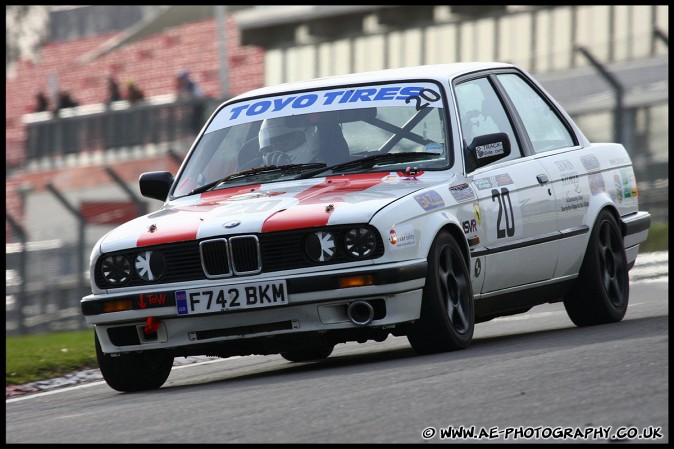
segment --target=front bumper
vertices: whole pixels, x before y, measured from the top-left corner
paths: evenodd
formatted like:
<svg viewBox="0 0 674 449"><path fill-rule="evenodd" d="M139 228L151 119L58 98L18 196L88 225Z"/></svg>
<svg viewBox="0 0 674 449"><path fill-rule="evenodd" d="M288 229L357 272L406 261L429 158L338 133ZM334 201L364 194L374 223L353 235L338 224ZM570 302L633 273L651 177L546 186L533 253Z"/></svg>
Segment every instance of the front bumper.
<svg viewBox="0 0 674 449"><path fill-rule="evenodd" d="M87 322L95 325L103 352L110 353L160 349L170 349L214 343L273 337L292 334L316 335L331 332L338 333L359 327L348 318L346 311L349 304L356 300L367 301L375 310L374 320L365 327L375 329L393 328L397 324L413 321L419 318L423 286L425 282L427 263L423 260L410 262L364 267L320 274L287 276L286 281L288 288L288 305L212 314L178 316L175 302L175 290L185 289L183 284L159 294L155 291L154 296L164 298L156 307L140 308L137 300L149 294L149 290L120 294L91 295L82 299L81 307ZM375 285L338 289L340 277L371 274ZM133 307L129 310L104 313L104 303L129 299ZM148 316L159 323L156 332L146 332L145 327Z"/></svg>

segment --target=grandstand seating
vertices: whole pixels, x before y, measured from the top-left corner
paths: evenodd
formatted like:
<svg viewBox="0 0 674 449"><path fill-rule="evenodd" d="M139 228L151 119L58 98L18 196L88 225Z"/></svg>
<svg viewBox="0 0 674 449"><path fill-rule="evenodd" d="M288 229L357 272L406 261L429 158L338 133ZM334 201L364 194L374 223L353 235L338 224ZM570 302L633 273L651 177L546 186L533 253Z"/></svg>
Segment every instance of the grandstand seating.
<svg viewBox="0 0 674 449"><path fill-rule="evenodd" d="M112 73L119 81L122 94L126 93L126 82L132 79L144 93L146 98L173 94L175 90L175 74L182 68L188 69L207 97L222 99L219 75L220 70L215 19L211 18L180 25L104 53L88 62L87 58L112 40L121 38L123 31L69 41L49 42L42 46L35 61L23 60L18 62L13 73L6 77L6 118L7 212L16 217L22 215L14 196L17 185L21 183L24 176L26 133L24 115L34 112L35 94L39 90L49 93L49 76L57 76L59 89L70 92L72 96L81 106L103 103L107 96L107 76ZM227 19L227 49L229 68L229 95L233 96L264 85L264 50L252 46L240 47L239 32L232 16Z"/></svg>

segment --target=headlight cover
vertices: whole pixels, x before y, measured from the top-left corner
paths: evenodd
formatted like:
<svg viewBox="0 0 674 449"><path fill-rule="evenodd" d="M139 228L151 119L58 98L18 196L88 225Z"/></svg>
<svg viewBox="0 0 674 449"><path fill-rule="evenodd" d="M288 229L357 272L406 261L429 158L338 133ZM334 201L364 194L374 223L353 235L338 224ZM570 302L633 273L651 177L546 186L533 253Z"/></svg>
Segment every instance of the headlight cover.
<svg viewBox="0 0 674 449"><path fill-rule="evenodd" d="M135 258L135 268L139 278L147 282L152 282L156 281L162 277L166 269L166 262L164 257L159 251L144 251L137 254Z"/></svg>
<svg viewBox="0 0 674 449"><path fill-rule="evenodd" d="M105 256L101 264L101 272L105 281L112 286L118 286L126 284L131 279L131 263L124 255L113 255L111 256Z"/></svg>
<svg viewBox="0 0 674 449"><path fill-rule="evenodd" d="M376 244L377 240L375 235L371 229L364 227L357 227L359 228L354 228L347 231L344 236L344 244L347 255L360 259L365 258L373 254L376 248Z"/></svg>
<svg viewBox="0 0 674 449"><path fill-rule="evenodd" d="M331 260L335 254L336 248L335 236L331 232L321 231L310 233L306 240L305 249L307 254L310 259L315 262L327 262Z"/></svg>

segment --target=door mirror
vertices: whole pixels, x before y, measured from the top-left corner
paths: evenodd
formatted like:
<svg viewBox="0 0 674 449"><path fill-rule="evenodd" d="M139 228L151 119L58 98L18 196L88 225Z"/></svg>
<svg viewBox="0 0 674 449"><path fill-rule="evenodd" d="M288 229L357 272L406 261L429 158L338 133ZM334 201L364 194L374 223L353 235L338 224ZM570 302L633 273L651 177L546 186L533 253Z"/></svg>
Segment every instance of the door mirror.
<svg viewBox="0 0 674 449"><path fill-rule="evenodd" d="M501 159L505 158L511 154L511 147L508 135L502 132L500 133L494 133L476 136L467 148L467 152L472 156L473 161L477 167L481 167Z"/></svg>
<svg viewBox="0 0 674 449"><path fill-rule="evenodd" d="M162 201L166 200L171 187L174 181L174 177L170 172L159 171L155 172L141 173L139 180L140 191L142 195L148 198L156 199Z"/></svg>

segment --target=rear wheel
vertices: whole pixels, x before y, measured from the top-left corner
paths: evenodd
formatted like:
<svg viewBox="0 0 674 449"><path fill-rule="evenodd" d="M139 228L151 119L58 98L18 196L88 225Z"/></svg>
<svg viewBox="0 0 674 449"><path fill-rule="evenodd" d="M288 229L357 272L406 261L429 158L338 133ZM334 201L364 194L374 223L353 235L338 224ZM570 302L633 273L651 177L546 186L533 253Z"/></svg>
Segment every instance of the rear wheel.
<svg viewBox="0 0 674 449"><path fill-rule="evenodd" d="M334 348L334 345L330 345L326 346L323 346L306 350L298 350L285 352L281 352L280 355L285 359L292 362L301 362L316 361L324 359L328 357L332 352Z"/></svg>
<svg viewBox="0 0 674 449"><path fill-rule="evenodd" d="M590 238L585 257L576 283L564 301L565 308L571 320L578 326L585 326L622 321L628 307L629 291L628 266L622 236L615 218L610 212L603 210L596 219Z"/></svg>
<svg viewBox="0 0 674 449"><path fill-rule="evenodd" d="M170 374L173 363L173 356L156 351L150 351L122 354L116 357L111 356L103 353L96 332L94 332L96 353L98 362L103 378L110 387L120 392L129 392L156 389L162 386Z"/></svg>
<svg viewBox="0 0 674 449"><path fill-rule="evenodd" d="M420 318L408 332L407 337L413 349L420 354L444 352L468 347L472 340L475 322L475 313L470 273L458 243L447 231L441 231L436 237L431 247L428 257L428 272L423 294Z"/></svg>

